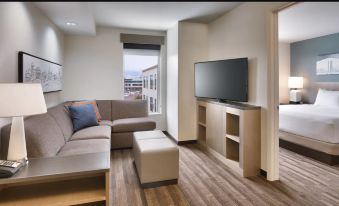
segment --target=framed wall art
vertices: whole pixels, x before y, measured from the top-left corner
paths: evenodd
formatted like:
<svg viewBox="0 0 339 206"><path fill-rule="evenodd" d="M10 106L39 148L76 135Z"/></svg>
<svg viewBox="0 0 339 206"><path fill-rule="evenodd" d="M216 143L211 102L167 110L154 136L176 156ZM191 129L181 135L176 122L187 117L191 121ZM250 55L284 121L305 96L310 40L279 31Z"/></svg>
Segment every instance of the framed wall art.
<svg viewBox="0 0 339 206"><path fill-rule="evenodd" d="M336 54L331 54L318 56L318 58L316 68L316 74L319 75L328 75L339 74L339 55L338 53Z"/></svg>
<svg viewBox="0 0 339 206"><path fill-rule="evenodd" d="M63 81L63 69L62 65L24 52L19 52L18 64L19 68L18 77L19 82L28 83L41 83L42 87L44 93L58 91L62 91Z"/></svg>

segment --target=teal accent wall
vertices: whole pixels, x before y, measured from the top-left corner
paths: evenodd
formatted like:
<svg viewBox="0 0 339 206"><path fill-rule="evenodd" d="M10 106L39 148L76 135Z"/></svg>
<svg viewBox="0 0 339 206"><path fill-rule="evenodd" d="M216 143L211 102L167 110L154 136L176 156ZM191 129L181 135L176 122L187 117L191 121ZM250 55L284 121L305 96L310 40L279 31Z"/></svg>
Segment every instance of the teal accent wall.
<svg viewBox="0 0 339 206"><path fill-rule="evenodd" d="M319 83L339 82L339 75L316 75L316 63L320 56L324 55L331 54L339 53L339 33L324 36L302 41L291 43L290 47L291 51L291 76L300 76L304 77L303 100L308 103L314 103L317 93L319 87Z"/></svg>

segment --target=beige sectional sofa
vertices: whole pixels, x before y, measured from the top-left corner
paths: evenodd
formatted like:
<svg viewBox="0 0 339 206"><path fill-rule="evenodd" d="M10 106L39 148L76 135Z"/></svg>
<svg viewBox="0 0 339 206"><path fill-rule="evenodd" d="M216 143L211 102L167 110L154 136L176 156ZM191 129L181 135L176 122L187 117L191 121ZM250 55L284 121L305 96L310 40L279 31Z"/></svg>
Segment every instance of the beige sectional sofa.
<svg viewBox="0 0 339 206"><path fill-rule="evenodd" d="M125 100L97 100L98 107L102 118L99 126L95 126L83 129L73 133L73 127L71 118L68 109L64 106L71 104L67 102L49 109L47 113L25 118L25 129L28 158L39 157L65 156L89 153L102 152L108 151L112 148L115 149L132 147L133 141L133 132L138 131L153 130L156 126L155 122L148 118L147 102L142 100L131 101ZM7 155L10 132L10 124L1 129L1 136L0 143L1 149L0 153L1 159L5 159Z"/></svg>
<svg viewBox="0 0 339 206"><path fill-rule="evenodd" d="M105 121L100 122L103 125L107 125L111 126L112 130L111 143L111 148L114 149L127 148L131 148L133 144L133 132L137 131L141 131L154 130L156 127L156 123L148 117L148 113L147 102L146 100L98 100L97 102L100 114Z"/></svg>

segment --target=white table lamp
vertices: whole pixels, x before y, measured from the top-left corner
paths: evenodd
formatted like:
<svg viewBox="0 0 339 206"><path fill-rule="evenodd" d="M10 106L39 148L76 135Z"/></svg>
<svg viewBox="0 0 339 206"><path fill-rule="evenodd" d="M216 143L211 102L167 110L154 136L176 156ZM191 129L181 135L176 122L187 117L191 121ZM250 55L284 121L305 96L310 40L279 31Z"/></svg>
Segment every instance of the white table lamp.
<svg viewBox="0 0 339 206"><path fill-rule="evenodd" d="M41 84L10 83L0 83L0 117L13 117L12 120L11 131L8 149L8 153L7 160L21 161L23 162L27 161L27 153L25 136L23 116L40 114L48 112L47 110Z"/></svg>
<svg viewBox="0 0 339 206"><path fill-rule="evenodd" d="M303 88L303 77L288 77L288 86L291 90L290 91L290 102L293 103L300 103L302 98L302 93L301 89Z"/></svg>

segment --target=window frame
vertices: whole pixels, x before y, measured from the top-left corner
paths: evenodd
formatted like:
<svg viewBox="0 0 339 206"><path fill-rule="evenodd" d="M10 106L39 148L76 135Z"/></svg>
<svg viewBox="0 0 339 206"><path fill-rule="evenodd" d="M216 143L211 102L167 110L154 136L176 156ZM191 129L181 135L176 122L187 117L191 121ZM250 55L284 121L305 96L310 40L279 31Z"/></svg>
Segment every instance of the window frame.
<svg viewBox="0 0 339 206"><path fill-rule="evenodd" d="M143 51L149 52L154 55L155 53L158 58L158 61L156 73L151 75L148 75L141 79L143 84L141 88L143 91L143 89L147 89L156 90L156 96L153 97L153 99L158 99L156 100L157 102L155 106L153 100L153 107L156 106L156 108L151 111L150 108L150 97L145 95L142 91L141 94L146 96L146 98L143 95L141 99L145 99L148 101L148 106L150 114L150 115L155 114L160 114L162 113L161 104L162 106L161 100L159 101L162 95L161 92L161 87L159 84L161 83L161 79L157 79L155 78L160 78L161 76L162 65L161 64L162 50L160 50L136 49L124 48L123 51L123 57L125 58L125 55L144 55ZM124 72L123 73L123 77L125 80L125 67L123 67ZM125 89L125 84L123 89L124 91ZM125 62L124 58L123 62Z"/></svg>

